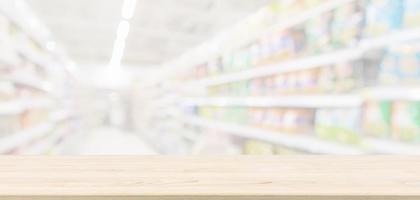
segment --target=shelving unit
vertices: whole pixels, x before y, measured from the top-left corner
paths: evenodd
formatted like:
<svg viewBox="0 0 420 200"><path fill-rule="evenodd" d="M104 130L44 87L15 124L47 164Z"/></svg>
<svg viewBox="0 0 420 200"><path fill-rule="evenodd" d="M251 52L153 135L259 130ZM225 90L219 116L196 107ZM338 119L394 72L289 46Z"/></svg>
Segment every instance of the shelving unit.
<svg viewBox="0 0 420 200"><path fill-rule="evenodd" d="M367 52L379 48L388 46L393 44L397 44L402 42L420 38L420 29L416 28L417 29L410 29L397 32L390 35L380 37L372 39L361 40L360 44L354 47L347 49L315 56L311 56L307 58L299 58L295 60L283 62L261 67L253 68L236 73L220 75L213 77L201 79L187 83L193 86L200 86L205 87L233 82L267 76L275 74L283 73L321 67L336 63L354 60L362 57Z"/></svg>
<svg viewBox="0 0 420 200"><path fill-rule="evenodd" d="M8 19L12 23L28 35L38 45L46 49L46 45L49 41L51 36L48 30L35 16L32 11L25 2L21 0L17 0L12 3L8 2L2 2L0 5L0 13ZM50 53L55 53L54 51Z"/></svg>
<svg viewBox="0 0 420 200"><path fill-rule="evenodd" d="M41 99L32 99L28 100L28 99L15 100L7 102L1 102L0 105L0 114L4 115L11 114L16 114L21 113L29 109L36 108L49 108L53 107L54 104L52 100L47 99L43 99L39 98Z"/></svg>
<svg viewBox="0 0 420 200"><path fill-rule="evenodd" d="M49 116L47 121L36 126L16 133L10 134L10 136L2 138L0 142L0 153L6 153L16 148L27 145L29 143L36 143L35 147L29 149L35 148L39 145L43 146L43 148L47 148L45 144L51 144L49 141L45 142L43 138L46 136L54 138L62 136L64 132L53 133L58 128L60 123L72 117L71 113L67 111L63 111L59 110L60 111L55 111L51 112L50 116ZM33 142L41 138L43 139L39 143ZM51 135L53 136L48 136Z"/></svg>
<svg viewBox="0 0 420 200"><path fill-rule="evenodd" d="M2 68L0 75L1 88L0 91L0 113L1 117L0 134L0 154L14 154L21 153L26 149L35 149L30 152L45 153L45 149L51 148L53 142L44 142L44 138L59 138L71 131L67 127L66 121L70 116L57 111L63 104L60 94L68 93L67 83L71 78L70 74L65 67L69 63L65 63L67 57L58 47L54 49L49 48L48 44L54 42L48 29L38 20L24 1L18 0L16 1L6 1L0 2L0 32L2 39L0 46L0 51L5 52L0 57L0 68Z"/></svg>
<svg viewBox="0 0 420 200"><path fill-rule="evenodd" d="M26 154L33 152L42 153L41 150L45 150L50 148L54 145L53 141L56 141L60 138L67 134L68 130L65 129L60 131L55 131L60 127L60 123L64 122L74 116L68 111L64 111L61 110L57 111L53 111L48 118L48 120L34 127L26 129L16 133L11 134L7 137L3 137L0 141L0 154L4 154L12 151L21 147L26 146L31 143L35 144L27 150L25 150L22 152ZM47 139L44 138L47 137ZM20 153L20 151L17 152Z"/></svg>
<svg viewBox="0 0 420 200"><path fill-rule="evenodd" d="M66 137L70 135L68 124L70 124L69 123L65 121L69 120L74 117L73 115L68 112L58 111L57 111L50 117L51 121L56 124L56 125L53 132L45 136L41 140L28 148L24 149L23 151L19 152L20 154L29 155L38 155L54 153L53 151L55 147L59 145ZM60 127L59 123L63 123L68 125L61 127Z"/></svg>
<svg viewBox="0 0 420 200"><path fill-rule="evenodd" d="M366 90L362 90L361 95L367 99L386 100L400 100L415 101L419 101L420 99L420 87L412 87L406 86L408 87L396 86L387 86L383 87L384 86L380 87L368 88Z"/></svg>
<svg viewBox="0 0 420 200"><path fill-rule="evenodd" d="M330 154L353 155L359 155L364 152L355 147L340 145L305 135L291 135L287 133L280 133L280 132L264 130L247 126L236 125L227 123L219 122L213 120L209 120L195 117L187 117L180 119L185 123L206 128L222 130L237 136L247 138L259 140L266 141L293 148L304 150L311 153L320 154Z"/></svg>
<svg viewBox="0 0 420 200"><path fill-rule="evenodd" d="M316 154L359 155L370 153L375 154L413 155L420 155L420 146L416 145L405 144L400 142L395 142L383 139L367 138L364 140L362 145L358 146L343 145L309 136L305 133L297 134L284 133L245 126L219 122L217 121L191 116L189 117L185 117L179 118L183 123L209 129L221 130L236 136L268 142L296 149L305 150L303 151Z"/></svg>
<svg viewBox="0 0 420 200"><path fill-rule="evenodd" d="M170 128L165 131L178 133L182 137L187 130L201 132L228 134L247 140L255 140L302 150L310 153L331 154L420 154L420 124L416 122L414 114L420 101L420 60L405 58L419 51L418 46L420 39L420 24L407 23L416 8L415 1L399 1L386 4L386 8L379 7L385 5L372 1L346 0L328 0L306 5L289 5L290 9L277 4L264 8L257 14L248 18L220 36L167 64L168 68L162 73L165 78L160 83L170 87L180 95L177 100L170 103L156 103L159 111L169 108L178 107L181 114L155 115L157 121L168 120L179 120L180 130ZM292 122L297 123L311 123L312 132L300 133L264 129L254 125L260 123L280 126ZM398 4L407 3L411 10L397 10L405 7ZM313 31L330 30L315 37ZM396 56L399 60L385 67L386 61L393 62ZM385 112L389 112L388 118L384 120ZM155 87L159 90L160 86L158 82ZM169 78L167 74L176 74ZM309 126L305 124L297 126Z"/></svg>
<svg viewBox="0 0 420 200"><path fill-rule="evenodd" d="M365 143L369 148L370 152L376 153L387 154L394 154L399 155L397 154L404 155L420 155L420 148L418 145L402 144L404 143L395 142L383 139L376 139L368 138L370 139L366 139Z"/></svg>
<svg viewBox="0 0 420 200"><path fill-rule="evenodd" d="M186 106L216 106L220 107L229 106L262 107L289 107L312 108L334 108L353 107L357 107L361 106L363 102L361 97L357 95L350 95L299 95L295 96L275 97L211 97L191 98L187 98L181 102Z"/></svg>
<svg viewBox="0 0 420 200"><path fill-rule="evenodd" d="M288 72L301 70L321 67L326 65L344 61L353 60L358 58L362 55L360 50L354 49L349 50L344 50L324 55L310 57L308 58L295 60L262 67L258 68L254 68L236 73L223 75L218 76L192 82L191 85L198 85L206 87L244 80L266 76L279 73L284 73Z"/></svg>
<svg viewBox="0 0 420 200"><path fill-rule="evenodd" d="M0 152L3 153L3 154L13 150L13 149L30 142L35 139L39 138L47 134L53 130L54 126L51 122L46 122L34 127L17 133L13 133L12 135L8 137L2 138L0 146Z"/></svg>
<svg viewBox="0 0 420 200"><path fill-rule="evenodd" d="M175 65L180 68L189 68L206 61L211 58L222 55L225 53L233 51L259 39L268 33L280 30L284 30L293 27L324 13L331 11L344 5L356 1L354 0L329 0L326 2L321 4L309 6L303 13L299 12L288 12L286 9L284 15L276 16L279 15L268 6L259 10L256 14L250 16L232 28L214 38L208 42L201 45L182 56L178 59L168 64L170 67ZM259 24L260 20L266 22L264 25ZM245 31L246 31L246 34L239 34ZM263 13L263 18L259 13ZM181 66L177 66L180 62ZM253 28L258 27L257 30Z"/></svg>

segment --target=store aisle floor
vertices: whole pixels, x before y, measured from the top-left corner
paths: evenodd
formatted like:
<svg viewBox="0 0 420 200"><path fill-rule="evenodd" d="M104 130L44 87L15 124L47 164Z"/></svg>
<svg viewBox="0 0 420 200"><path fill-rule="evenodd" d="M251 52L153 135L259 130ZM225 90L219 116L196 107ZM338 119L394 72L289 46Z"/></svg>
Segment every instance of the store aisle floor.
<svg viewBox="0 0 420 200"><path fill-rule="evenodd" d="M156 154L153 150L138 137L136 135L111 127L102 127L92 131L88 133L80 134L69 137L60 147L60 154L71 155L147 155Z"/></svg>

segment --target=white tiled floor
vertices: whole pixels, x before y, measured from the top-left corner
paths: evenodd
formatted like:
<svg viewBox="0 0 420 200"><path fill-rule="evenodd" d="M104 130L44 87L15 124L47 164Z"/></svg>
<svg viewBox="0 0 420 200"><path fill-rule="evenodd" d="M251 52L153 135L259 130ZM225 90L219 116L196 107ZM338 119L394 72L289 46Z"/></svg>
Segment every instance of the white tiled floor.
<svg viewBox="0 0 420 200"><path fill-rule="evenodd" d="M134 134L125 132L115 128L109 127L102 127L94 130L88 133L80 134L70 137L61 145L60 152L61 154L70 155L150 155L156 153L138 137Z"/></svg>

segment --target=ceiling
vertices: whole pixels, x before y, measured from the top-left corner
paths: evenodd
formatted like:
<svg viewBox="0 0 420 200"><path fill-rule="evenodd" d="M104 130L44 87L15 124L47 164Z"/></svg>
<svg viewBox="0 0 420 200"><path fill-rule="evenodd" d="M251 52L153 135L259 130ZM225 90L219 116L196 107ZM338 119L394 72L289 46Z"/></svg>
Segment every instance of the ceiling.
<svg viewBox="0 0 420 200"><path fill-rule="evenodd" d="M229 27L273 0L138 0L134 16L131 20L131 28L127 39L123 64L138 66L155 66L177 57L189 49L204 42L221 31ZM64 47L72 59L80 65L90 65L107 63L111 57L113 45L116 35L116 30L121 17L122 0L27 0L27 2L44 23L48 26L59 44Z"/></svg>

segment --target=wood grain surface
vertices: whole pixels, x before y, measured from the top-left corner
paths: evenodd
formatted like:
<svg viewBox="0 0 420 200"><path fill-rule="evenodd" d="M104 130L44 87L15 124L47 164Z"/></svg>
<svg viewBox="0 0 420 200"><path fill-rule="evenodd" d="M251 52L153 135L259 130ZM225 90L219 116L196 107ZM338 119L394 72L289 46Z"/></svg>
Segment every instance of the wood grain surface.
<svg viewBox="0 0 420 200"><path fill-rule="evenodd" d="M420 200L420 157L412 156L262 156L184 157L162 156L88 156L70 157L26 156L2 156L0 160L0 199L15 200L21 199L48 200L68 199L85 200L116 199L129 200L133 199L152 200L169 199L173 200L190 199L202 200L209 199L235 199L252 200L256 199L269 200L373 200Z"/></svg>

